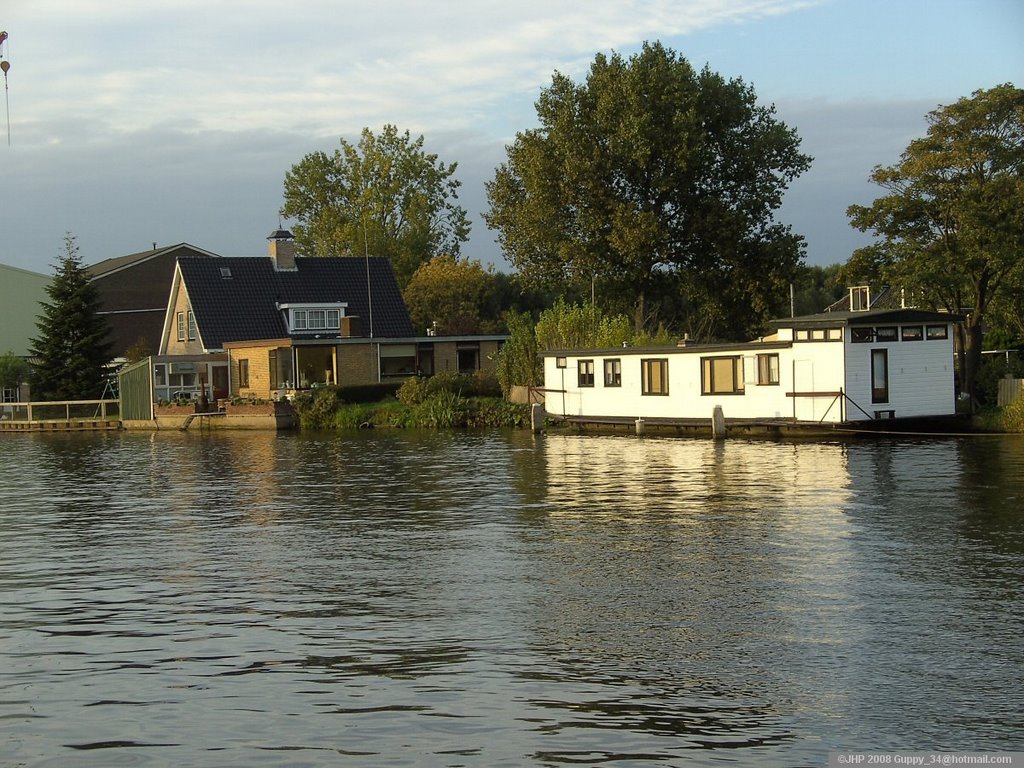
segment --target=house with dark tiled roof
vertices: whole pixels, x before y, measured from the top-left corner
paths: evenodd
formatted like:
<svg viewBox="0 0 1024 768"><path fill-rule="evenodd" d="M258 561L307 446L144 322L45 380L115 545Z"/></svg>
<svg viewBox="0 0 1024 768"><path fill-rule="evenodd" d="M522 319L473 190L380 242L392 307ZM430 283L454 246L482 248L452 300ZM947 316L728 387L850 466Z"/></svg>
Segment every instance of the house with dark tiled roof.
<svg viewBox="0 0 1024 768"><path fill-rule="evenodd" d="M159 347L161 357L227 353L228 367L201 369L215 396L283 397L296 390L330 384L347 385L372 383L443 370L475 371L494 356L504 337L417 338L389 262L386 258L298 257L290 232L278 230L269 235L269 256L263 257L204 259L178 258L171 284ZM196 379L196 366L168 363L164 371L157 371L157 384L181 391L204 384Z"/></svg>
<svg viewBox="0 0 1024 768"><path fill-rule="evenodd" d="M135 253L102 261L87 267L86 271L97 290L101 308L99 314L105 316L111 327L112 352L115 358L123 358L129 348L142 342L153 352L159 347L168 298L168 290L178 257L203 259L220 257L215 254L185 243L179 243Z"/></svg>

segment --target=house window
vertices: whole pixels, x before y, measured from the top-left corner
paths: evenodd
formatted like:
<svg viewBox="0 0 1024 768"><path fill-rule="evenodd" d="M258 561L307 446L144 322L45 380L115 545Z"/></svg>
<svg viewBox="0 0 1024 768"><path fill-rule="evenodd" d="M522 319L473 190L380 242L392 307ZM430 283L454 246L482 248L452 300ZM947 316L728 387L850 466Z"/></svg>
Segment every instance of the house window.
<svg viewBox="0 0 1024 768"><path fill-rule="evenodd" d="M734 357L716 357L702 358L702 394L744 394L743 362L742 357L736 356Z"/></svg>
<svg viewBox="0 0 1024 768"><path fill-rule="evenodd" d="M567 361L565 357L556 357L556 368L563 369L567 367Z"/></svg>
<svg viewBox="0 0 1024 768"><path fill-rule="evenodd" d="M868 286L859 286L850 288L850 310L854 312L870 310L870 291Z"/></svg>
<svg viewBox="0 0 1024 768"><path fill-rule="evenodd" d="M197 328L193 312L188 310L188 340L195 340L197 337Z"/></svg>
<svg viewBox="0 0 1024 768"><path fill-rule="evenodd" d="M340 310L327 310L326 317L326 327L329 329L340 329Z"/></svg>
<svg viewBox="0 0 1024 768"><path fill-rule="evenodd" d="M889 395L887 349L874 349L871 354L872 403L885 403L889 402Z"/></svg>
<svg viewBox="0 0 1024 768"><path fill-rule="evenodd" d="M810 334L809 330L804 329L800 330L796 330L794 337L796 341L806 341L810 340Z"/></svg>
<svg viewBox="0 0 1024 768"><path fill-rule="evenodd" d="M247 388L250 386L249 363L248 359L239 359L239 388Z"/></svg>
<svg viewBox="0 0 1024 768"><path fill-rule="evenodd" d="M812 329L811 334L811 340L824 340L826 337L826 329Z"/></svg>
<svg viewBox="0 0 1024 768"><path fill-rule="evenodd" d="M868 327L853 327L851 330L851 339L852 343L871 343L874 338L874 333L872 328Z"/></svg>
<svg viewBox="0 0 1024 768"><path fill-rule="evenodd" d="M176 314L177 332L177 340L183 343L186 339L186 331L185 312L179 312Z"/></svg>
<svg viewBox="0 0 1024 768"><path fill-rule="evenodd" d="M292 326L293 330L307 330L307 312L304 310L293 310L293 321Z"/></svg>
<svg viewBox="0 0 1024 768"><path fill-rule="evenodd" d="M604 385L607 387L617 387L621 386L621 363L620 359L609 359L604 361Z"/></svg>
<svg viewBox="0 0 1024 768"><path fill-rule="evenodd" d="M473 373L477 371L479 367L479 345L460 346L457 350L457 365L459 373Z"/></svg>
<svg viewBox="0 0 1024 768"><path fill-rule="evenodd" d="M927 340L939 340L948 338L948 326L944 325L930 325L926 327Z"/></svg>
<svg viewBox="0 0 1024 768"><path fill-rule="evenodd" d="M918 341L923 339L923 330L922 326L903 326L901 329L901 337L903 341Z"/></svg>
<svg viewBox="0 0 1024 768"><path fill-rule="evenodd" d="M843 341L843 328L828 328L827 331L827 336L828 340L833 341Z"/></svg>
<svg viewBox="0 0 1024 768"><path fill-rule="evenodd" d="M758 385L779 385L779 354L757 354L758 374Z"/></svg>
<svg viewBox="0 0 1024 768"><path fill-rule="evenodd" d="M879 342L894 342L898 340L898 331L897 327L880 327L875 329L875 339Z"/></svg>
<svg viewBox="0 0 1024 768"><path fill-rule="evenodd" d="M668 359L642 359L641 363L642 373L642 395L668 395Z"/></svg>
<svg viewBox="0 0 1024 768"><path fill-rule="evenodd" d="M594 387L594 360L580 360L578 364L578 387Z"/></svg>

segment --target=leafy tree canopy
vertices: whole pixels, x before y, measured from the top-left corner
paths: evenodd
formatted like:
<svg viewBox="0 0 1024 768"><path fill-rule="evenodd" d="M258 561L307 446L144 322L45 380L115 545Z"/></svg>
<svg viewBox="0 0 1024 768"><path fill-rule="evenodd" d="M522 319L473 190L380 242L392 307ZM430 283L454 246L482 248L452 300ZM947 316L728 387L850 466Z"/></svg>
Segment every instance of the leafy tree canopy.
<svg viewBox="0 0 1024 768"><path fill-rule="evenodd" d="M649 300L672 297L687 321L715 317L713 327L701 328L703 336L746 336L786 299L786 287L802 255L802 240L772 218L789 183L809 166L810 158L800 153L797 134L775 118L773 108L758 105L753 89L739 80L727 80L707 68L696 72L686 60L655 42L628 59L599 54L581 85L556 72L536 104L540 127L519 133L487 189L490 209L484 220L499 233L499 241L512 264L533 280L548 285L600 286L603 303L632 313L637 330L655 319Z"/></svg>
<svg viewBox="0 0 1024 768"><path fill-rule="evenodd" d="M980 363L983 322L1008 291L1021 284L1024 270L1024 90L1005 84L980 91L929 113L927 136L911 141L896 165L875 168L870 178L887 192L868 206L851 205L848 211L853 227L876 234L877 242L854 253L850 263L866 277L877 276L894 286L903 289L921 305L964 314L961 367L963 388L974 395L974 377Z"/></svg>
<svg viewBox="0 0 1024 768"><path fill-rule="evenodd" d="M493 332L496 318L486 318L485 313L494 289L493 270L485 269L479 261L460 260L452 256L443 255L434 257L416 270L404 291L404 299L415 327L422 332L436 324L438 332L444 335Z"/></svg>
<svg viewBox="0 0 1024 768"><path fill-rule="evenodd" d="M408 131L400 133L394 125L386 125L378 136L365 127L356 146L343 139L332 155L322 152L308 154L285 174L283 215L298 220L293 229L300 254L324 256L362 256L367 253L391 259L400 287L405 287L418 267L438 254L458 255L461 244L468 239L470 225L465 210L456 203L460 182L454 178L457 163L445 164L424 150L423 136L413 139Z"/></svg>
<svg viewBox="0 0 1024 768"><path fill-rule="evenodd" d="M64 252L59 256L54 278L45 290L51 301L42 303L42 311L36 323L40 336L31 340L30 352L36 359L32 382L33 398L47 400L97 399L105 389L107 366L111 359L111 343L108 338L110 330L105 318L98 314L99 297L81 262L75 237L69 233L64 236Z"/></svg>

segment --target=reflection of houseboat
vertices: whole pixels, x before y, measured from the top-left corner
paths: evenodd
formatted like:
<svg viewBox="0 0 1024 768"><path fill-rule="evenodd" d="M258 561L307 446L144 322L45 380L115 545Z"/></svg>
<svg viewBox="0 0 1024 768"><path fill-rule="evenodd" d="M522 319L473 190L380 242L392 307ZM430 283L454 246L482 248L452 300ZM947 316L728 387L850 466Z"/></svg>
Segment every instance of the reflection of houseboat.
<svg viewBox="0 0 1024 768"><path fill-rule="evenodd" d="M777 332L770 337L743 344L694 345L682 342L677 347L553 351L545 353L544 374L547 413L580 423L629 423L642 418L651 426L710 426L717 406L733 426L781 428L787 424L876 425L881 421L947 417L955 415L953 325L959 318L946 314L914 309L858 309L852 291L850 308L774 321Z"/></svg>

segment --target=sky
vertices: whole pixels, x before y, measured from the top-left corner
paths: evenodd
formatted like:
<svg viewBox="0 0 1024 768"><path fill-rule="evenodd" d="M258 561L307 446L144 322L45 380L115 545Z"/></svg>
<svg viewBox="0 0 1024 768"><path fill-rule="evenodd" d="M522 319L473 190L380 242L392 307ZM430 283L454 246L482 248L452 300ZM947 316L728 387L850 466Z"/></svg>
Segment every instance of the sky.
<svg viewBox="0 0 1024 768"><path fill-rule="evenodd" d="M847 206L869 203L882 192L867 180L874 166L894 164L911 140L926 133L928 111L1007 81L1024 87L1024 2L1017 0L619 0L434 3L387 0L372 3L328 0L0 0L0 28L10 36L0 51L9 64L0 134L0 263L50 274L68 232L75 236L85 264L183 241L223 256L265 255L267 235L278 227L285 173L311 151L333 152L341 137L354 143L365 126L376 132L388 122L425 139L426 149L458 167L459 201L469 213L473 229L462 256L511 270L481 214L488 208L484 189L517 133L537 126L535 102L555 71L581 81L597 52L633 55L645 41L660 41L695 65L743 79L801 137L801 149L815 158L811 169L791 185L777 219L805 237L808 264L843 263L870 238L848 226Z"/></svg>

